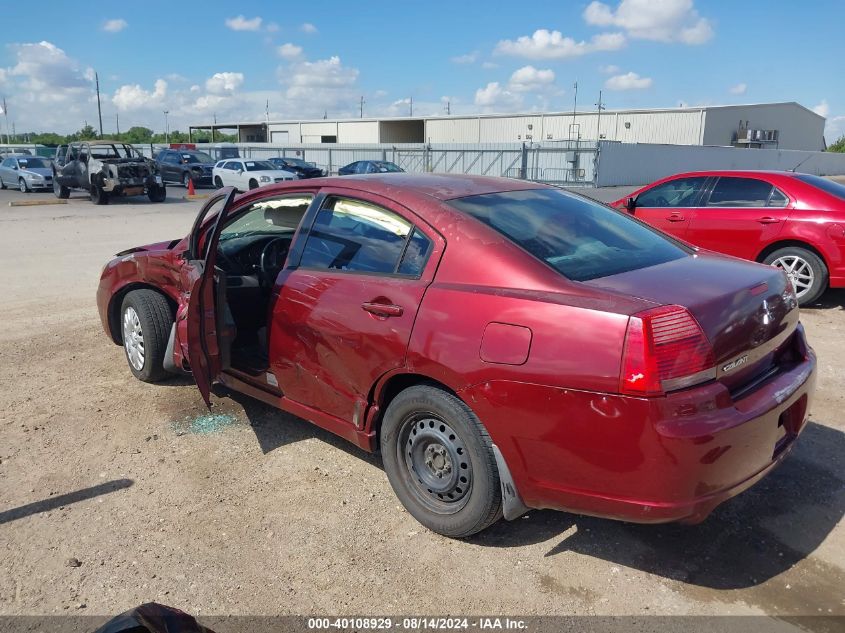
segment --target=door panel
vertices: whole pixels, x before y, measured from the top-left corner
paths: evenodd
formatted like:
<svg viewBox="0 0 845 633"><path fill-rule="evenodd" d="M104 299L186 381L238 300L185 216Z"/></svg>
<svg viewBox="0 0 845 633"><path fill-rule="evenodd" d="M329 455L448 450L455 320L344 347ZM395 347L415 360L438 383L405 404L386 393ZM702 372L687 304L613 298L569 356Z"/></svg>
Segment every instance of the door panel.
<svg viewBox="0 0 845 633"><path fill-rule="evenodd" d="M749 178L723 178L716 182L708 196L707 204L694 210L686 240L697 246L742 258L753 260L765 245L774 241L783 228L793 207L791 201L785 206L766 207L773 186L763 181Z"/></svg>
<svg viewBox="0 0 845 633"><path fill-rule="evenodd" d="M325 262L343 257L344 248L357 253L368 249L365 236L357 243L353 227L343 240L344 245L332 254L327 247L311 248L307 241L302 260L311 264L286 269L280 274L275 291L269 337L270 365L286 397L357 425L361 425L371 387L385 373L404 366L407 348L416 315L444 247L442 238L407 211L386 200L356 192L354 197L385 209L406 221L413 231L420 231L428 241L428 258L418 277L333 268ZM318 224L321 211L317 213L318 220L300 239L310 239L319 234ZM341 190L327 192L327 205ZM361 255L362 266L372 264L368 255ZM404 249L396 258L406 256Z"/></svg>
<svg viewBox="0 0 845 633"><path fill-rule="evenodd" d="M640 193L637 198L634 213L636 217L665 232L681 239L687 239L687 234L694 209L699 202L708 179L704 177L688 177L675 179L661 183Z"/></svg>
<svg viewBox="0 0 845 633"><path fill-rule="evenodd" d="M206 404L210 406L210 388L222 369L221 351L218 339L215 267L219 237L235 196L235 190L223 190L208 201L198 215L191 234L190 245L180 272L182 289L177 313L177 336L183 357L187 357L197 386ZM223 204L211 227L202 236L204 219L211 209L222 200Z"/></svg>

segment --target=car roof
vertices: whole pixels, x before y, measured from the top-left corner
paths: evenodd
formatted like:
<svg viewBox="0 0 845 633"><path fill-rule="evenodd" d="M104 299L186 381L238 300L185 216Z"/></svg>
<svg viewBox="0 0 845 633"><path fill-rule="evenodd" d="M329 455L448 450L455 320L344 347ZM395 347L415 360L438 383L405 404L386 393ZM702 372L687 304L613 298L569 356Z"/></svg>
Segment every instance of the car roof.
<svg viewBox="0 0 845 633"><path fill-rule="evenodd" d="M351 189L357 189L397 199L401 196L424 196L443 201L470 196L512 191L547 188L551 190L552 186L534 182L507 178L452 174L426 174L397 172L395 173L356 175L311 179L311 183L323 186L334 186Z"/></svg>
<svg viewBox="0 0 845 633"><path fill-rule="evenodd" d="M18 159L20 158L24 158L28 159L35 158L42 158L40 157L29 154L5 154L3 159L12 158Z"/></svg>
<svg viewBox="0 0 845 633"><path fill-rule="evenodd" d="M704 177L724 176L743 177L762 177L760 176L793 178L799 175L794 172L782 170L702 170L698 171L681 172L666 178L691 177L695 177L699 176Z"/></svg>

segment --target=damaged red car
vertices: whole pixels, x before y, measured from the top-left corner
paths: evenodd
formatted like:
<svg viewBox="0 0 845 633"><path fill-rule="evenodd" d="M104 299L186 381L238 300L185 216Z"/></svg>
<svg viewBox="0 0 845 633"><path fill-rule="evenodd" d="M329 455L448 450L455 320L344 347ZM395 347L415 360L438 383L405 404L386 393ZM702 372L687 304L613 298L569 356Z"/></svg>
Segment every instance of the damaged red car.
<svg viewBox="0 0 845 633"><path fill-rule="evenodd" d="M815 385L815 356L805 339L794 291L782 270L715 254L700 252L619 211L553 187L506 179L436 175L387 174L297 181L260 188L240 196L223 189L205 205L186 238L126 250L105 266L97 294L103 326L113 342L124 347L130 370L143 381L162 380L172 372L191 372L206 403L215 382L313 422L370 451L380 450L388 480L407 510L429 529L457 538L479 532L503 516L512 520L532 508L547 508L645 523L702 521L717 505L753 485L786 457L805 423Z"/></svg>

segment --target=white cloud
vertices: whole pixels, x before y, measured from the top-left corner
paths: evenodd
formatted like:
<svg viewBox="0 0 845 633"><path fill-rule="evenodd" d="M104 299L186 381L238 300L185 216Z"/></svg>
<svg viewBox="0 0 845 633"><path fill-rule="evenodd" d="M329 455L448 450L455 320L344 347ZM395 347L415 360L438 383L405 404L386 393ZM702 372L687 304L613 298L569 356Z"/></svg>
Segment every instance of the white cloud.
<svg viewBox="0 0 845 633"><path fill-rule="evenodd" d="M824 135L829 145L845 135L845 115L841 116L836 116L828 118L827 117Z"/></svg>
<svg viewBox="0 0 845 633"><path fill-rule="evenodd" d="M262 22L262 18L258 16L250 19L245 18L243 15L239 15L233 18L227 18L225 21L225 25L230 29L236 31L256 31L260 30Z"/></svg>
<svg viewBox="0 0 845 633"><path fill-rule="evenodd" d="M314 116L325 110L335 111L341 109L348 111L357 100L354 89L359 73L358 69L344 66L337 55L327 59L313 61L304 61L293 64L288 69L280 69L280 79L289 86L285 92L286 98L296 103L303 116Z"/></svg>
<svg viewBox="0 0 845 633"><path fill-rule="evenodd" d="M615 74L620 72L620 67L616 65L609 65L599 66L599 71L603 74Z"/></svg>
<svg viewBox="0 0 845 633"><path fill-rule="evenodd" d="M621 91L643 89L649 88L653 82L652 78L640 77L637 73L631 72L613 76L607 79L604 85L606 89L616 91Z"/></svg>
<svg viewBox="0 0 845 633"><path fill-rule="evenodd" d="M826 99L823 99L820 103L812 108L813 112L823 117L827 118L830 113L830 108L828 103Z"/></svg>
<svg viewBox="0 0 845 633"><path fill-rule="evenodd" d="M729 88L729 93L735 95L744 95L747 90L747 83L741 82Z"/></svg>
<svg viewBox="0 0 845 633"><path fill-rule="evenodd" d="M244 82L244 74L236 72L221 72L216 73L205 82L206 91L212 94L219 95L235 92Z"/></svg>
<svg viewBox="0 0 845 633"><path fill-rule="evenodd" d="M473 51L465 54L452 57L451 60L453 63L460 64L473 64L478 60L479 56L479 51Z"/></svg>
<svg viewBox="0 0 845 633"><path fill-rule="evenodd" d="M593 36L589 41L577 41L570 37L564 37L560 31L550 31L546 29L538 29L530 36L522 36L515 40L503 40L498 43L495 49L496 54L520 57L531 59L564 59L578 57L592 52L617 50L623 47L626 41L624 35L620 33L604 33Z"/></svg>
<svg viewBox="0 0 845 633"><path fill-rule="evenodd" d="M112 33L116 33L121 31L125 29L128 25L127 21L121 18L116 19L110 19L104 22L102 29L107 32Z"/></svg>
<svg viewBox="0 0 845 633"><path fill-rule="evenodd" d="M488 61L486 61L481 64L482 69L496 69L500 66L494 62Z"/></svg>
<svg viewBox="0 0 845 633"><path fill-rule="evenodd" d="M168 83L162 79L156 80L152 91L144 90L139 84L129 85L123 85L115 91L112 101L116 108L121 111L131 111L154 106L161 104L167 93Z"/></svg>
<svg viewBox="0 0 845 633"><path fill-rule="evenodd" d="M291 43L285 43L278 47L277 50L278 55L284 59L289 60L294 60L300 58L303 51L302 47Z"/></svg>
<svg viewBox="0 0 845 633"><path fill-rule="evenodd" d="M22 77L25 90L55 92L65 89L90 89L94 76L93 68L82 68L77 61L67 56L65 51L46 41L36 43L14 44L9 46L16 56L17 63L7 71L8 76Z"/></svg>
<svg viewBox="0 0 845 633"><path fill-rule="evenodd" d="M316 34L318 31L317 27L314 24L306 22L301 25L300 29L303 33L310 34Z"/></svg>
<svg viewBox="0 0 845 633"><path fill-rule="evenodd" d="M484 88L480 88L476 91L474 101L475 105L481 108L485 111L509 111L516 110L522 107L523 99L521 95L517 94L510 90L501 86L499 82L490 82Z"/></svg>
<svg viewBox="0 0 845 633"><path fill-rule="evenodd" d="M515 92L525 92L541 90L546 88L554 84L555 78L555 73L550 69L541 70L529 65L527 65L515 71L510 78L509 89Z"/></svg>
<svg viewBox="0 0 845 633"><path fill-rule="evenodd" d="M280 26L276 23L274 22L270 22L272 23L268 23L266 27L266 31L272 33L278 32L280 30Z"/></svg>
<svg viewBox="0 0 845 633"><path fill-rule="evenodd" d="M601 27L615 27L624 29L630 38L667 42L679 42L691 45L701 44L711 39L714 33L711 21L700 16L694 7L693 0L621 0L615 10L603 2L593 1L584 10L583 17L588 24Z"/></svg>

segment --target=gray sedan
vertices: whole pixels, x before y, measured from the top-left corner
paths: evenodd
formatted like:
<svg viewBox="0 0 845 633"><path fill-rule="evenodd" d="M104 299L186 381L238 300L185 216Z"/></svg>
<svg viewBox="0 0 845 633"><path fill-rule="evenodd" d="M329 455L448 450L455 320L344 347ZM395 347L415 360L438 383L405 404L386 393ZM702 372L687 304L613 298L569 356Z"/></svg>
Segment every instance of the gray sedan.
<svg viewBox="0 0 845 633"><path fill-rule="evenodd" d="M53 189L52 168L49 160L40 157L25 155L13 155L5 158L0 165L0 190L9 187L17 188L22 192L27 192L37 189Z"/></svg>

